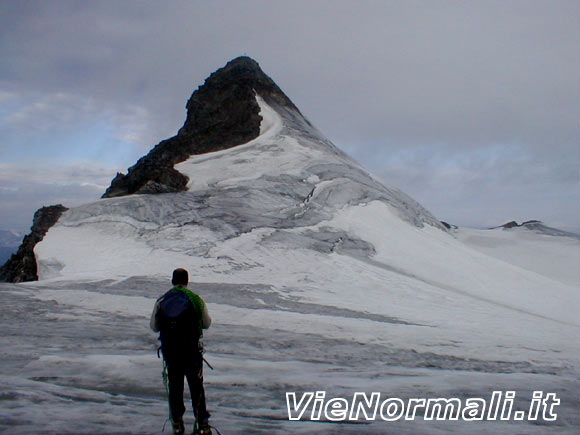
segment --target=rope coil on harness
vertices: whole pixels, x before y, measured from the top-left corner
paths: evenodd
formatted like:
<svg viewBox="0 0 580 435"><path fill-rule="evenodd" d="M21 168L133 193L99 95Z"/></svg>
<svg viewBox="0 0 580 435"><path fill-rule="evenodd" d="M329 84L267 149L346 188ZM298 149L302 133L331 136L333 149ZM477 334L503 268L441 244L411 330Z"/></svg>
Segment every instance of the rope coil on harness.
<svg viewBox="0 0 580 435"><path fill-rule="evenodd" d="M162 376L163 382L165 388L165 392L168 405L168 419L166 419L162 428L162 432L164 433L167 421L170 421L173 426L173 420L169 403L169 394L168 377L167 366L164 358L162 358L163 364ZM161 358L160 354L161 348L160 346L157 350L157 358Z"/></svg>

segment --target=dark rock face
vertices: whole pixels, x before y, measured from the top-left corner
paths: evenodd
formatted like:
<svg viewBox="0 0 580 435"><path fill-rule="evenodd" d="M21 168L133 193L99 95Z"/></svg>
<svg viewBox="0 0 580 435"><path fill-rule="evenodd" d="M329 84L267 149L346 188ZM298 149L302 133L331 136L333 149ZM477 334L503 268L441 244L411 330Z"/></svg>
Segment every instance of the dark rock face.
<svg viewBox="0 0 580 435"><path fill-rule="evenodd" d="M523 226L530 224L541 224L541 221L537 220L528 220L530 221L526 221L521 224Z"/></svg>
<svg viewBox="0 0 580 435"><path fill-rule="evenodd" d="M497 228L502 228L507 229L520 226L516 221L510 221L498 227L494 227Z"/></svg>
<svg viewBox="0 0 580 435"><path fill-rule="evenodd" d="M38 280L36 260L34 254L34 248L44 237L47 232L58 220L62 214L69 209L61 205L54 205L47 207L43 207L35 212L30 234L26 235L18 250L0 269L0 281L17 283Z"/></svg>
<svg viewBox="0 0 580 435"><path fill-rule="evenodd" d="M492 227L492 229L497 228L501 228L508 229L516 227L520 227L525 226L529 224L541 224L541 221L535 220L528 220L530 221L526 221L521 224L519 224L515 221L511 221L497 227Z"/></svg>
<svg viewBox="0 0 580 435"><path fill-rule="evenodd" d="M445 228L449 230L452 229L458 229L458 227L456 225L450 224L444 221L440 221L440 222Z"/></svg>
<svg viewBox="0 0 580 435"><path fill-rule="evenodd" d="M187 117L185 123L176 136L161 142L129 169L127 175L118 173L102 198L116 197L136 193L160 193L182 191L186 189L188 178L173 168L174 165L183 161L194 155L226 149L248 142L259 135L261 119L259 113L260 109L255 98L256 92L268 102L300 112L280 89L260 68L258 63L248 57L240 57L231 61L224 67L213 73L192 95L187 103Z"/></svg>

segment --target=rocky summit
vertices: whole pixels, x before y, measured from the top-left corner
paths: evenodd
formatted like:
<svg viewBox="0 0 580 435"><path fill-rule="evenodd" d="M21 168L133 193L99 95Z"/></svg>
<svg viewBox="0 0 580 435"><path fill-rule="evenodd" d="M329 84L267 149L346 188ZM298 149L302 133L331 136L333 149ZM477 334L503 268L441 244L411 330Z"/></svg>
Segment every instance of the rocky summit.
<svg viewBox="0 0 580 435"><path fill-rule="evenodd" d="M182 191L186 189L188 177L174 169L174 165L181 162L194 155L226 149L249 141L259 136L261 119L260 110L255 98L256 92L270 105L290 108L298 113L299 111L290 100L273 81L262 71L257 62L248 57L239 57L229 62L225 67L214 72L191 96L187 103L187 117L185 123L176 136L162 141L128 170L127 174L118 173L104 194L103 198L117 197L134 193L151 194Z"/></svg>

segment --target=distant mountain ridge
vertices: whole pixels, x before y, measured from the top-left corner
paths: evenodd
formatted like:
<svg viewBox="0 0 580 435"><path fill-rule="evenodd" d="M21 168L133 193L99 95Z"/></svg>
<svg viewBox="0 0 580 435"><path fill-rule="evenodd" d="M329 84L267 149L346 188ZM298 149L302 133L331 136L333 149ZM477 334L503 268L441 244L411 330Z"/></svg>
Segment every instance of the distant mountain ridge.
<svg viewBox="0 0 580 435"><path fill-rule="evenodd" d="M4 264L17 250L22 240L22 235L16 232L8 230L0 230L0 265Z"/></svg>
<svg viewBox="0 0 580 435"><path fill-rule="evenodd" d="M5 247L9 247L18 246L21 241L23 236L19 233L9 230L0 230L0 246Z"/></svg>
<svg viewBox="0 0 580 435"><path fill-rule="evenodd" d="M575 233L562 230L547 226L542 222L538 220L529 220L519 224L515 221L511 221L499 226L490 228L491 229L495 229L502 228L505 230L516 228L521 228L536 232L536 233L540 234L563 237L570 237L580 239L580 234Z"/></svg>

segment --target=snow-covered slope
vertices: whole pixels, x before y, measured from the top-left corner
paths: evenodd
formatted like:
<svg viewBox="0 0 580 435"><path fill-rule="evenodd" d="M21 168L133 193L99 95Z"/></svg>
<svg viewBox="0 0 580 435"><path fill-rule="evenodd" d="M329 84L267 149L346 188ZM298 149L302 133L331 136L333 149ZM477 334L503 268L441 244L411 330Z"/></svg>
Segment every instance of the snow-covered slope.
<svg viewBox="0 0 580 435"><path fill-rule="evenodd" d="M241 244L246 239L262 238L267 232L268 240L292 237L288 230L311 226L332 218L339 209L378 200L390 205L400 218L418 227L428 224L443 230L439 222L416 202L398 190L385 187L309 125L298 113L279 107L277 112L257 95L263 119L261 135L248 143L227 150L195 156L175 167L190 178L187 192L161 195L138 195L102 200L72 209L64 215L36 249L40 279L57 277L74 278L125 277L135 275L164 275L168 267L181 261L189 264L197 270L207 265L208 278L217 272L238 271L238 259L214 255L212 250L225 248L221 245ZM315 233L302 238L311 240L304 246L317 252L322 239L335 237L318 229ZM339 232L334 239L342 238L363 256L368 255L367 246ZM240 255L253 255L249 250L241 249ZM377 228L389 222L377 221ZM90 263L83 260L90 255Z"/></svg>
<svg viewBox="0 0 580 435"><path fill-rule="evenodd" d="M470 247L486 254L500 259L509 263L565 283L580 289L580 237L545 234L532 231L522 226L510 229L500 229L481 230L461 228L454 231L456 237Z"/></svg>
<svg viewBox="0 0 580 435"><path fill-rule="evenodd" d="M575 288L483 255L459 242L446 232L432 215L400 191L383 186L292 111L277 111L257 95L263 120L260 136L246 144L226 150L193 157L175 167L190 178L187 192L161 195L138 195L102 200L72 209L65 214L36 248L40 278L90 279L147 276L163 277L178 263L190 268L197 279L206 282L242 282L303 289L303 281L340 293L353 289L366 296L368 282L361 282L361 276L397 277L412 285L434 287L535 315L579 325L579 299ZM401 307L389 306L381 314L399 314ZM310 297L315 299L329 296L317 289ZM377 301L369 300L367 309L376 311ZM381 285L378 291L391 292L390 285ZM345 273L343 262L351 264L351 273Z"/></svg>

